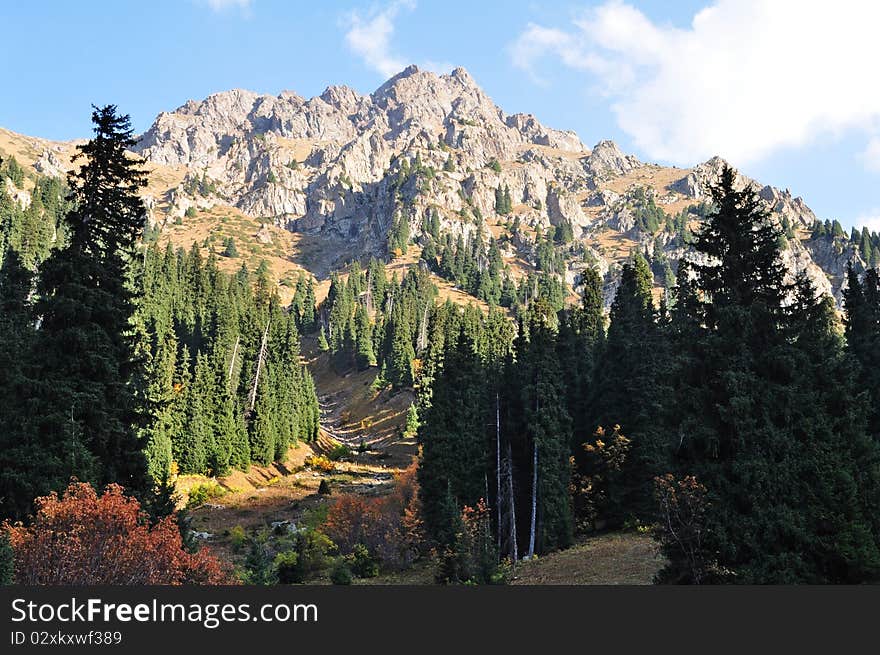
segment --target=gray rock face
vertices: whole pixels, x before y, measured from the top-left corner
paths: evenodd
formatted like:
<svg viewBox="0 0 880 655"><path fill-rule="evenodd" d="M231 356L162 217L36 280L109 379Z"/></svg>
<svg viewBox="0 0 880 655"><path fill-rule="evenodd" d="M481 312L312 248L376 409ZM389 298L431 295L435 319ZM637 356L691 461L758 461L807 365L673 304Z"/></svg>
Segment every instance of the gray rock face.
<svg viewBox="0 0 880 655"><path fill-rule="evenodd" d="M495 218L495 189L509 189L516 217L527 227L544 229L569 222L581 244L582 259L574 257L565 278L577 286L584 267L594 264L606 277L609 302L619 268L620 250L601 245L604 234L618 232L628 246L666 257L673 267L685 251L669 232L650 234L639 227L632 191L646 182L658 167L648 168L611 141L601 141L589 151L573 132L550 129L528 114L506 115L461 67L441 76L410 66L366 96L344 86L329 86L321 95L308 100L289 90L272 97L238 89L219 93L159 115L135 148L146 159L160 165L188 168L187 182L156 201L170 215L183 213L188 206L234 205L248 215L326 239L327 249L337 255L335 265L359 256L384 253L387 232L397 213L409 220L412 233L417 235L426 211L439 211L442 229L456 235L487 229L474 217ZM824 252L825 245L792 240L783 257L791 273L806 272L822 290L839 295L843 269L851 254ZM659 207L677 202L677 209L706 200L725 163L719 156L688 170L668 186L647 190ZM817 218L802 199L737 174L737 185L753 185L777 219L797 228L810 227ZM516 235L505 248L529 261L535 246L528 236ZM57 168L50 151L37 162L47 173Z"/></svg>
<svg viewBox="0 0 880 655"><path fill-rule="evenodd" d="M65 173L63 164L55 153L50 148L44 149L40 157L34 164L35 170L49 177L64 177Z"/></svg>
<svg viewBox="0 0 880 655"><path fill-rule="evenodd" d="M740 189L749 184L767 204L768 208L780 217L786 217L792 225L811 227L816 220L816 216L801 197L793 198L789 190L781 191L768 185L762 185L756 181L737 172L734 187ZM719 156L713 158L695 167L684 177L672 185L672 190L699 201L708 199L710 187L718 182L723 167L729 164Z"/></svg>
<svg viewBox="0 0 880 655"><path fill-rule="evenodd" d="M602 140L594 147L587 160L589 168L597 175L603 177L621 175L641 166L637 158L624 154L614 142L609 140Z"/></svg>

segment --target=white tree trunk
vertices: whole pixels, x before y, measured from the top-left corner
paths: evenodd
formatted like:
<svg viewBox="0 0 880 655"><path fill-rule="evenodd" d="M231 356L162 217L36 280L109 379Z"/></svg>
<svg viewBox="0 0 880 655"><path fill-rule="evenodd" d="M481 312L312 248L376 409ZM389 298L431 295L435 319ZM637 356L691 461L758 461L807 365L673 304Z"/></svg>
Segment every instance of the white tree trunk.
<svg viewBox="0 0 880 655"><path fill-rule="evenodd" d="M533 446L533 473L532 486L530 530L529 549L527 557L529 560L533 557L535 548L536 530L537 489L538 477L538 456L537 443L535 442Z"/></svg>
<svg viewBox="0 0 880 655"><path fill-rule="evenodd" d="M260 350L258 355L256 373L250 399L250 410L253 411L255 404L258 383L260 375L262 363L266 353L267 340L270 321L267 320L267 324L263 335Z"/></svg>
<svg viewBox="0 0 880 655"><path fill-rule="evenodd" d="M501 493L501 457L500 434L500 416L499 393L496 391L496 489L497 530L497 536L499 552L501 547L502 530Z"/></svg>
<svg viewBox="0 0 880 655"><path fill-rule="evenodd" d="M508 442L507 451L507 481L510 519L510 536L513 562L515 563L518 559L517 531L516 526L515 503L513 480L513 475L511 447Z"/></svg>
<svg viewBox="0 0 880 655"><path fill-rule="evenodd" d="M240 336L237 336L230 364L227 381L230 388L232 384L232 378L234 370L235 363L240 341Z"/></svg>

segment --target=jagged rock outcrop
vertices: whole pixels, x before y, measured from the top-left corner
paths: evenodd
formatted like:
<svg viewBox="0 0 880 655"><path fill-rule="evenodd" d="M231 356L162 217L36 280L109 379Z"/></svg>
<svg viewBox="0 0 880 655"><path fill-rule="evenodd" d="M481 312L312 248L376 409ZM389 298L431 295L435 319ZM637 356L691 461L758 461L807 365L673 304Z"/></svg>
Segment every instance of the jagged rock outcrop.
<svg viewBox="0 0 880 655"><path fill-rule="evenodd" d="M588 150L574 132L549 129L530 114L504 114L462 67L442 76L410 66L366 96L344 86L330 86L320 95L308 100L289 90L272 97L238 89L220 93L160 115L140 140L136 151L155 164L189 169L184 183L164 196L166 215L181 215L188 206L207 207L220 203L234 205L246 214L325 239L338 264L366 254L384 254L387 234L396 214L405 217L416 235L427 211L438 211L442 230L456 236L486 229L485 221L501 221L496 212L496 191L509 192L514 215L522 225L543 230L570 223L582 254L571 261L565 277L576 286L585 265L597 266L609 279L606 290L612 291L622 253L633 247L675 263L687 248L668 231L647 230L632 191L642 186L658 207L681 207L706 201L726 162L718 156L682 172L680 177L655 188L644 164L606 139ZM791 273L805 272L821 290L840 295L843 268L856 253L832 253L823 244L801 243L802 235L790 240L783 257ZM737 185L753 185L778 221L792 231L811 227L817 218L802 199L737 174ZM525 235L515 235L503 246L508 255L529 261L535 246ZM50 152L39 162L47 171L53 165ZM608 243L607 234L619 233L619 247Z"/></svg>
<svg viewBox="0 0 880 655"><path fill-rule="evenodd" d="M587 159L587 164L590 170L600 177L622 175L642 165L635 156L625 155L613 141L603 140L594 147Z"/></svg>
<svg viewBox="0 0 880 655"><path fill-rule="evenodd" d="M64 177L65 173L63 164L54 151L46 147L43 151L39 159L34 164L35 170L49 177Z"/></svg>

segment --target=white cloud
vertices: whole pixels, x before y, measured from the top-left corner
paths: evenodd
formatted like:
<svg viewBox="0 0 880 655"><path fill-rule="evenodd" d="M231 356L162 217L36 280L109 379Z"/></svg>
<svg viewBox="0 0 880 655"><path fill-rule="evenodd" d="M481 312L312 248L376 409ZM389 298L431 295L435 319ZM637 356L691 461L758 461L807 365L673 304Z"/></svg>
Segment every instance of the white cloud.
<svg viewBox="0 0 880 655"><path fill-rule="evenodd" d="M610 101L619 126L651 157L687 165L719 153L739 165L755 162L783 148L804 146L819 136L840 136L844 131L859 130L866 136L865 165L880 167L880 88L876 74L880 45L875 30L880 21L880 3L846 0L831 3L815 0L720 0L696 13L687 29L654 23L636 8L617 0L611 0L580 15L563 29L530 24L508 48L512 64L538 78L540 60L552 57L570 69L583 72Z"/></svg>
<svg viewBox="0 0 880 655"><path fill-rule="evenodd" d="M858 228L866 227L873 232L880 232L880 208L876 208L858 216L852 223Z"/></svg>
<svg viewBox="0 0 880 655"><path fill-rule="evenodd" d="M353 11L347 16L346 25L348 29L345 35L345 41L350 50L360 57L367 66L380 73L383 77L388 78L401 71L408 64L404 59L393 54L391 50L391 40L394 30L394 20L401 9L412 9L416 6L414 0L397 0L378 10L374 10L366 16L357 11Z"/></svg>
<svg viewBox="0 0 880 655"><path fill-rule="evenodd" d="M862 158L865 166L868 170L875 172L880 172L880 136L874 134L869 140L865 149L862 154Z"/></svg>
<svg viewBox="0 0 880 655"><path fill-rule="evenodd" d="M219 13L232 9L238 9L246 14L250 9L253 3L253 0L196 0L196 4L201 4L206 6L212 10Z"/></svg>

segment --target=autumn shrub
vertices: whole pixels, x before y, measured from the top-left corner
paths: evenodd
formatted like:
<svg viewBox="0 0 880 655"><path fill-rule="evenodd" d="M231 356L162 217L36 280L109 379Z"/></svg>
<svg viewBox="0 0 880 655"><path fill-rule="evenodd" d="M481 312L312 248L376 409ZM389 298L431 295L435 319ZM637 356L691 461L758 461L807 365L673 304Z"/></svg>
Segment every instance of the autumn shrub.
<svg viewBox="0 0 880 655"><path fill-rule="evenodd" d="M614 520L622 511L623 492L620 486L624 464L628 457L631 441L621 433L619 425L614 425L610 436L601 425L595 431L592 442L583 443L584 456L582 467L573 470L571 478L571 489L575 513L579 529L595 529L608 519Z"/></svg>
<svg viewBox="0 0 880 655"><path fill-rule="evenodd" d="M215 482L210 482L206 483L201 483L191 488L188 493L187 508L190 509L199 507L212 500L223 496L226 492L222 486Z"/></svg>
<svg viewBox="0 0 880 655"><path fill-rule="evenodd" d="M335 463L325 456L321 455L313 455L308 457L304 460L304 464L308 467L327 473L333 472L335 469Z"/></svg>
<svg viewBox="0 0 880 655"><path fill-rule="evenodd" d="M350 494L343 494L331 505L321 529L337 546L343 555L352 555L358 546L363 547L380 566L387 569L398 570L408 567L421 553L424 540L416 482L416 463L397 476L391 494L371 498Z"/></svg>
<svg viewBox="0 0 880 655"><path fill-rule="evenodd" d="M708 505L706 488L693 475L678 479L671 474L655 477L655 498L659 507L659 520L654 530L654 535L668 561L668 565L658 573L656 581L662 583L674 583L697 584L723 581L726 573L720 569L713 554L707 549L705 522Z"/></svg>
<svg viewBox="0 0 880 655"><path fill-rule="evenodd" d="M60 498L57 493L35 499L36 513L30 526L4 524L14 553L15 582L27 585L102 585L195 584L223 584L232 580L220 561L203 549L191 554L184 548L175 517L167 516L151 526L137 499L125 495L121 486L111 483L99 497L90 484L73 482Z"/></svg>

